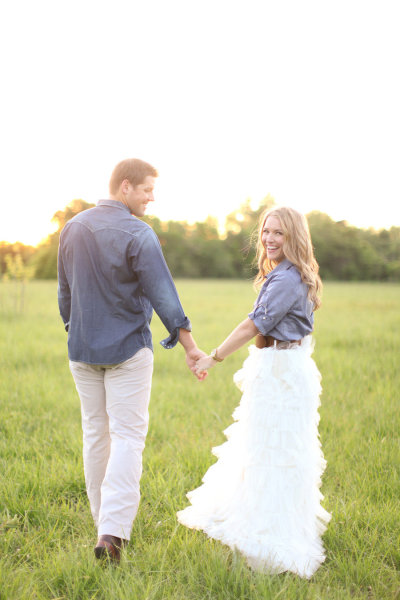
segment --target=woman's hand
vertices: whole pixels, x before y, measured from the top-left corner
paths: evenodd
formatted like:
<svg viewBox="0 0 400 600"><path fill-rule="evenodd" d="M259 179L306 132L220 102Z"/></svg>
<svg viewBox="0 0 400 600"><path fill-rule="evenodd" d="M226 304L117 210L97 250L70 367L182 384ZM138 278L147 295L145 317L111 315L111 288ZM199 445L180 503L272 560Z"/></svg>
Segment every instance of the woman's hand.
<svg viewBox="0 0 400 600"><path fill-rule="evenodd" d="M198 371L196 367L196 362L203 358L207 357L206 353L200 350L196 346L196 348L189 350L186 354L186 362L189 368L197 379L201 381L205 379L208 374L206 371L202 372Z"/></svg>
<svg viewBox="0 0 400 600"><path fill-rule="evenodd" d="M211 356L205 356L196 361L196 363L195 367L196 373L201 373L206 371L214 366L215 366L216 362Z"/></svg>

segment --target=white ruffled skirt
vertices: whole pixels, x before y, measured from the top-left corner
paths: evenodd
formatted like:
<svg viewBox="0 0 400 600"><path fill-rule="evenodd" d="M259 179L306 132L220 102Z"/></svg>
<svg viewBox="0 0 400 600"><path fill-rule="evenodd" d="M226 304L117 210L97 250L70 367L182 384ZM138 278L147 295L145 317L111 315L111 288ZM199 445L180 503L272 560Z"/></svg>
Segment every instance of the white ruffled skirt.
<svg viewBox="0 0 400 600"><path fill-rule="evenodd" d="M269 573L293 572L305 578L311 577L325 559L321 537L331 516L319 503L323 497L319 490L326 463L322 455L318 433L320 394L320 374L311 356L313 349L312 337L308 335L301 344L285 349L274 347L259 349L254 346L249 347L249 356L234 377L235 383L243 393L241 401L233 415L235 422L224 431L228 441L212 450L219 460L208 469L203 479L203 485L187 494L192 505L177 513L179 522L187 527L201 530L244 555L250 567Z"/></svg>

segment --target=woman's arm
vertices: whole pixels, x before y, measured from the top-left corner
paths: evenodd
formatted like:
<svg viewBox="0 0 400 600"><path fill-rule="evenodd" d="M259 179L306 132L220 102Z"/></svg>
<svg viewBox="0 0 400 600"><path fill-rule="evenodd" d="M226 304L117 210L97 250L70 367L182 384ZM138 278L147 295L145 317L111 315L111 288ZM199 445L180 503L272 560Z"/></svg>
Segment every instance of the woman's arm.
<svg viewBox="0 0 400 600"><path fill-rule="evenodd" d="M234 352L248 342L260 332L258 330L250 318L247 318L239 324L224 341L217 348L217 357L222 360ZM196 370L201 372L213 367L218 361L210 356L205 357L196 362Z"/></svg>

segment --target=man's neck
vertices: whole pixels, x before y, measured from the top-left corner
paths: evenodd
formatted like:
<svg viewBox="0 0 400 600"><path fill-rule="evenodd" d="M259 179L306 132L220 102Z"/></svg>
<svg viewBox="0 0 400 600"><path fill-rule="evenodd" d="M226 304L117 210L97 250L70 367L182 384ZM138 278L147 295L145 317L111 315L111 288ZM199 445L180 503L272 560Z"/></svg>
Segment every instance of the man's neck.
<svg viewBox="0 0 400 600"><path fill-rule="evenodd" d="M110 192L109 197L110 199L116 201L118 201L127 206L125 199L123 195L123 194L116 193L118 194L111 194Z"/></svg>

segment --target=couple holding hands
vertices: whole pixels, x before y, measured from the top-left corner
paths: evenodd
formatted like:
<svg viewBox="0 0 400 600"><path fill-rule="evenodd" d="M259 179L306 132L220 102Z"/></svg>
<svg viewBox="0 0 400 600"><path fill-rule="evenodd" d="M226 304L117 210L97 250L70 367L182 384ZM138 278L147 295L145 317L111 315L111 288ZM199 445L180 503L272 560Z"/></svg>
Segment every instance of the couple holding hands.
<svg viewBox="0 0 400 600"><path fill-rule="evenodd" d="M243 554L251 568L268 573L292 572L309 579L325 559L321 537L331 516L321 506L320 484L325 465L318 436L320 376L312 357L313 312L320 306L321 285L306 218L290 207L273 208L261 216L257 245L258 273L254 283L261 289L252 311L209 356L197 348L155 232L141 220L153 195L157 171L153 166L136 158L120 161L111 175L108 198L71 219L61 232L58 261L58 297L60 313L68 334L69 364L81 402L85 480L92 514L98 531L98 540L94 550L96 557L119 561L122 547L128 543L139 503L142 457L148 426L153 357L150 323L154 309L170 334L160 343L169 350L179 342L184 348L189 369L202 381L209 370L251 340L249 356L233 378L243 395L233 415L235 421L225 432L228 441L212 451L219 459L206 472L201 486L188 494L191 505L178 513L179 523L200 530Z"/></svg>

